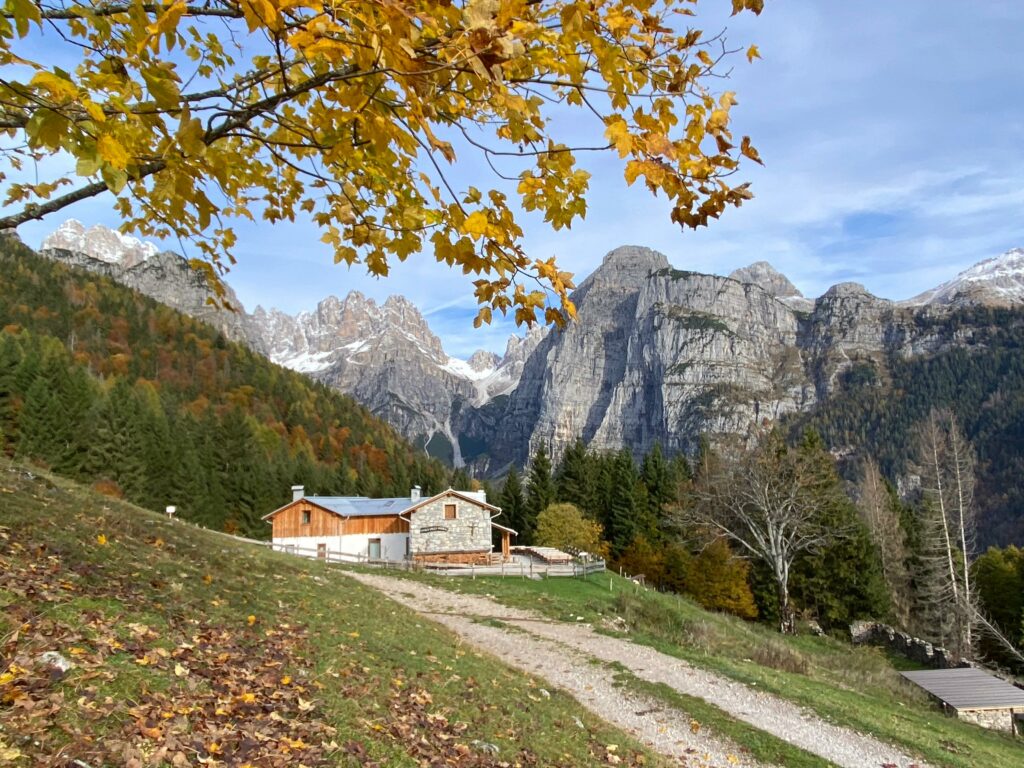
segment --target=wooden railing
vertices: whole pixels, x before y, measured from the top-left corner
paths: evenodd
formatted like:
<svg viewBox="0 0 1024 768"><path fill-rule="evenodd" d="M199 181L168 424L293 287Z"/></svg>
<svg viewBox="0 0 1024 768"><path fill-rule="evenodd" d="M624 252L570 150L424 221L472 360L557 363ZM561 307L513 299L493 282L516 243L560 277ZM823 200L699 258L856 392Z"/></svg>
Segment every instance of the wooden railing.
<svg viewBox="0 0 1024 768"><path fill-rule="evenodd" d="M571 576L581 578L606 570L605 561L601 559L591 560L579 557L577 552L573 552L574 561L564 564L543 564L525 563L521 561L493 563L486 565L464 565L423 563L410 560L371 559L368 555L352 554L339 551L273 543L269 541L252 539L212 529L202 529L241 542L269 548L273 551L319 560L331 564L361 565L385 569L432 572L442 575L467 575L471 577L490 575L505 577L538 578Z"/></svg>

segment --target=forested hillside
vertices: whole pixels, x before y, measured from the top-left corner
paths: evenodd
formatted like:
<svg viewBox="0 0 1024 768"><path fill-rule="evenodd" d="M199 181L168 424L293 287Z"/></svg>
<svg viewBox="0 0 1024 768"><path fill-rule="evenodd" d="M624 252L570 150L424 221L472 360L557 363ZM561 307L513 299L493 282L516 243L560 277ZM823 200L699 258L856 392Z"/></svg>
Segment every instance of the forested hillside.
<svg viewBox="0 0 1024 768"><path fill-rule="evenodd" d="M921 316L916 320L938 336L955 339L969 333L972 349L952 348L938 354L907 359L893 357L880 364L861 362L847 372L839 390L810 414L797 420L794 435L811 425L832 448L877 458L885 474L894 479L906 473L912 444L911 427L925 418L932 408L946 408L955 413L977 453L979 532L980 545L1024 543L1024 488L1021 483L1024 464L1024 311L973 306L945 316Z"/></svg>
<svg viewBox="0 0 1024 768"><path fill-rule="evenodd" d="M297 482L321 494L403 495L416 483L433 492L447 485L447 472L440 464L419 455L389 427L346 396L271 363L205 325L101 277L44 260L17 241L4 238L0 245L0 445L5 453L30 459L157 511L173 503L182 517L216 528L266 536L260 517L288 499L289 486Z"/></svg>

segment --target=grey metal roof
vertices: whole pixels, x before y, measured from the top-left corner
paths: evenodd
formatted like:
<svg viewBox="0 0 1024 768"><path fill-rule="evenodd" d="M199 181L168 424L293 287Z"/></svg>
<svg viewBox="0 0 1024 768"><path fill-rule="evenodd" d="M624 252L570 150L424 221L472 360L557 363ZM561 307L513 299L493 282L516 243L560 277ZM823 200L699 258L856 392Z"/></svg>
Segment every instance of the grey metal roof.
<svg viewBox="0 0 1024 768"><path fill-rule="evenodd" d="M394 515L402 512L417 503L411 500L408 496L392 498L342 497L308 496L305 499L340 515L351 517L381 515Z"/></svg>
<svg viewBox="0 0 1024 768"><path fill-rule="evenodd" d="M960 668L955 669L900 672L903 676L956 709L997 709L1012 708L1024 710L1024 691L982 670L973 668Z"/></svg>

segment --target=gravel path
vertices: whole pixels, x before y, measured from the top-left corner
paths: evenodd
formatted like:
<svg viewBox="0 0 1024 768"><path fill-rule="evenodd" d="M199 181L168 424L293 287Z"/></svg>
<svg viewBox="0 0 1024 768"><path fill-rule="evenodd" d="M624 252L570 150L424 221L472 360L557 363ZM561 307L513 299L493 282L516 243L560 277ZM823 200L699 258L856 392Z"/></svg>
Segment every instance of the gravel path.
<svg viewBox="0 0 1024 768"><path fill-rule="evenodd" d="M875 738L830 723L788 701L690 665L685 662L629 640L597 634L589 625L552 621L530 612L505 606L485 597L456 593L417 582L373 574L350 573L352 577L387 594L391 598L449 627L470 644L500 657L509 664L537 676L565 690L600 717L624 729L655 750L672 757L690 757L689 765L726 766L756 766L750 757L744 757L734 745L700 730L694 733L685 714L628 693L614 686L614 671L589 662L593 659L621 664L642 680L668 685L683 694L699 697L737 718L844 768L879 768L886 766L927 768L926 764ZM495 618L516 628L511 630L476 622L477 617Z"/></svg>

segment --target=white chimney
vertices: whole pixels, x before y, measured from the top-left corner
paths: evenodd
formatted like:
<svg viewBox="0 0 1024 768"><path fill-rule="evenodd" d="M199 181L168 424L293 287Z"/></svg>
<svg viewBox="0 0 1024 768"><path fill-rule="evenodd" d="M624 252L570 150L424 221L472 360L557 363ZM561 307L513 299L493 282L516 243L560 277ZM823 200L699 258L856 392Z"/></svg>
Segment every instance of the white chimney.
<svg viewBox="0 0 1024 768"><path fill-rule="evenodd" d="M293 501L297 501L303 498L305 494L303 485L293 485L291 488L292 493Z"/></svg>
<svg viewBox="0 0 1024 768"><path fill-rule="evenodd" d="M421 498L421 486L417 485L411 489L410 494L410 498L412 502L418 502Z"/></svg>

